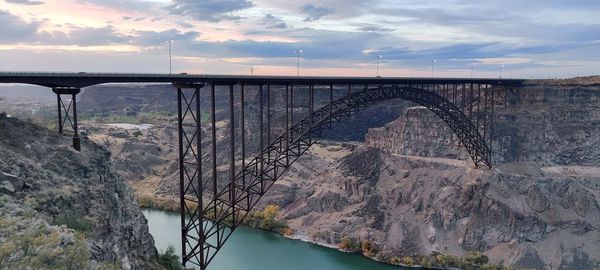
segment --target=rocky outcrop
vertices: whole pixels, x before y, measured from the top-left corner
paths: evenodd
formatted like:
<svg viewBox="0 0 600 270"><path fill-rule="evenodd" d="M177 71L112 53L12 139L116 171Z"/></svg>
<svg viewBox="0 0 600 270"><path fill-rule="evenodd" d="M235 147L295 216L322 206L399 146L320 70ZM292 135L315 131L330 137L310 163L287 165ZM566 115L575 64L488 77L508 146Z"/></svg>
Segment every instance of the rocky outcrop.
<svg viewBox="0 0 600 270"><path fill-rule="evenodd" d="M22 267L35 267L36 258L52 250L56 261L77 259L82 264L76 268L84 269L102 266L118 265L121 269L160 269L154 262L157 256L153 240L148 231L147 222L137 206L130 188L115 172L110 160L110 153L92 142L84 140L81 152L74 151L70 145L70 138L51 133L43 128L11 118L0 117L0 184L3 189L0 193L2 220L0 227L0 244L8 254L2 253L1 268ZM44 246L37 246L36 250L29 252L10 247L21 245L28 237L47 239ZM40 266L49 265L47 260ZM54 242L55 237L62 240Z"/></svg>

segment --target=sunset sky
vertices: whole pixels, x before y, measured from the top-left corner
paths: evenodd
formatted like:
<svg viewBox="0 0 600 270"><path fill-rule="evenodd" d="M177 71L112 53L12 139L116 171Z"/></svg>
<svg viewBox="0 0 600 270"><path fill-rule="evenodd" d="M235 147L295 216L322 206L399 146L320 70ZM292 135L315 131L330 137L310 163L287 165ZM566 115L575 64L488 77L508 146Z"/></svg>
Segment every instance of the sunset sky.
<svg viewBox="0 0 600 270"><path fill-rule="evenodd" d="M469 77L473 66L474 77L499 77L501 68L504 77L561 77L600 74L600 0L442 0L430 1L408 0L197 0L0 0L0 71L64 71L169 73L167 40L173 40L173 72L216 74L249 74L252 67L257 75L291 75L296 73L296 50L301 48L301 74L309 75L375 76L376 60L381 54L380 76L430 76L432 60L437 59L434 68L435 76Z"/></svg>

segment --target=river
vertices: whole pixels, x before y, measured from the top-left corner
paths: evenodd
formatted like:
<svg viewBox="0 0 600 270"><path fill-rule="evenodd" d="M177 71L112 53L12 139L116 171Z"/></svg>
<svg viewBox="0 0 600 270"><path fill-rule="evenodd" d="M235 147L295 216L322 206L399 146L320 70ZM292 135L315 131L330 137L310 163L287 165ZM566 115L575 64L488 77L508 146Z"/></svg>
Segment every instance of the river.
<svg viewBox="0 0 600 270"><path fill-rule="evenodd" d="M277 270L281 269L290 270L318 270L322 269L331 270L402 270L406 268L379 263L357 254L344 253L337 250L297 240L288 239L279 235L252 228L241 226L232 235L210 264L207 270ZM170 245L174 247L178 255L181 251L180 216L176 213L151 209L141 210L148 220L149 229L154 238L157 249L162 252Z"/></svg>

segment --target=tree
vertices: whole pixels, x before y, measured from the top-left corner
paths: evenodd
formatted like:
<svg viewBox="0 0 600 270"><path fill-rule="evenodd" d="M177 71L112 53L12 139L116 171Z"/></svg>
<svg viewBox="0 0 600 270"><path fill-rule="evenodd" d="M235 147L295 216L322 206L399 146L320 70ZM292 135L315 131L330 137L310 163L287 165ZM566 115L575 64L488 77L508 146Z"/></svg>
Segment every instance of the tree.
<svg viewBox="0 0 600 270"><path fill-rule="evenodd" d="M159 255L158 262L159 264L169 270L180 270L183 268L182 267L179 261L179 257L175 253L174 247L173 246L169 246L166 251L162 254Z"/></svg>

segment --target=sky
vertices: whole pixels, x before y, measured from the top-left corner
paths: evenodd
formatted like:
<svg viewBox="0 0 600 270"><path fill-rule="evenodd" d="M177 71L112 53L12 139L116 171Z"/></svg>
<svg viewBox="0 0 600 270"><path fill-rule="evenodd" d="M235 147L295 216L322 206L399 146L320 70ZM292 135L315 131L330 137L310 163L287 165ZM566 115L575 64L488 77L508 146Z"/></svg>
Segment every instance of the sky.
<svg viewBox="0 0 600 270"><path fill-rule="evenodd" d="M431 1L409 0L118 0L0 0L0 71L107 72L169 73L169 46L167 41L171 41L173 73L268 75L296 75L298 50L303 50L299 55L301 75L376 76L378 66L380 76L427 77L440 77L465 77L558 78L600 74L600 0L441 0Z"/></svg>

